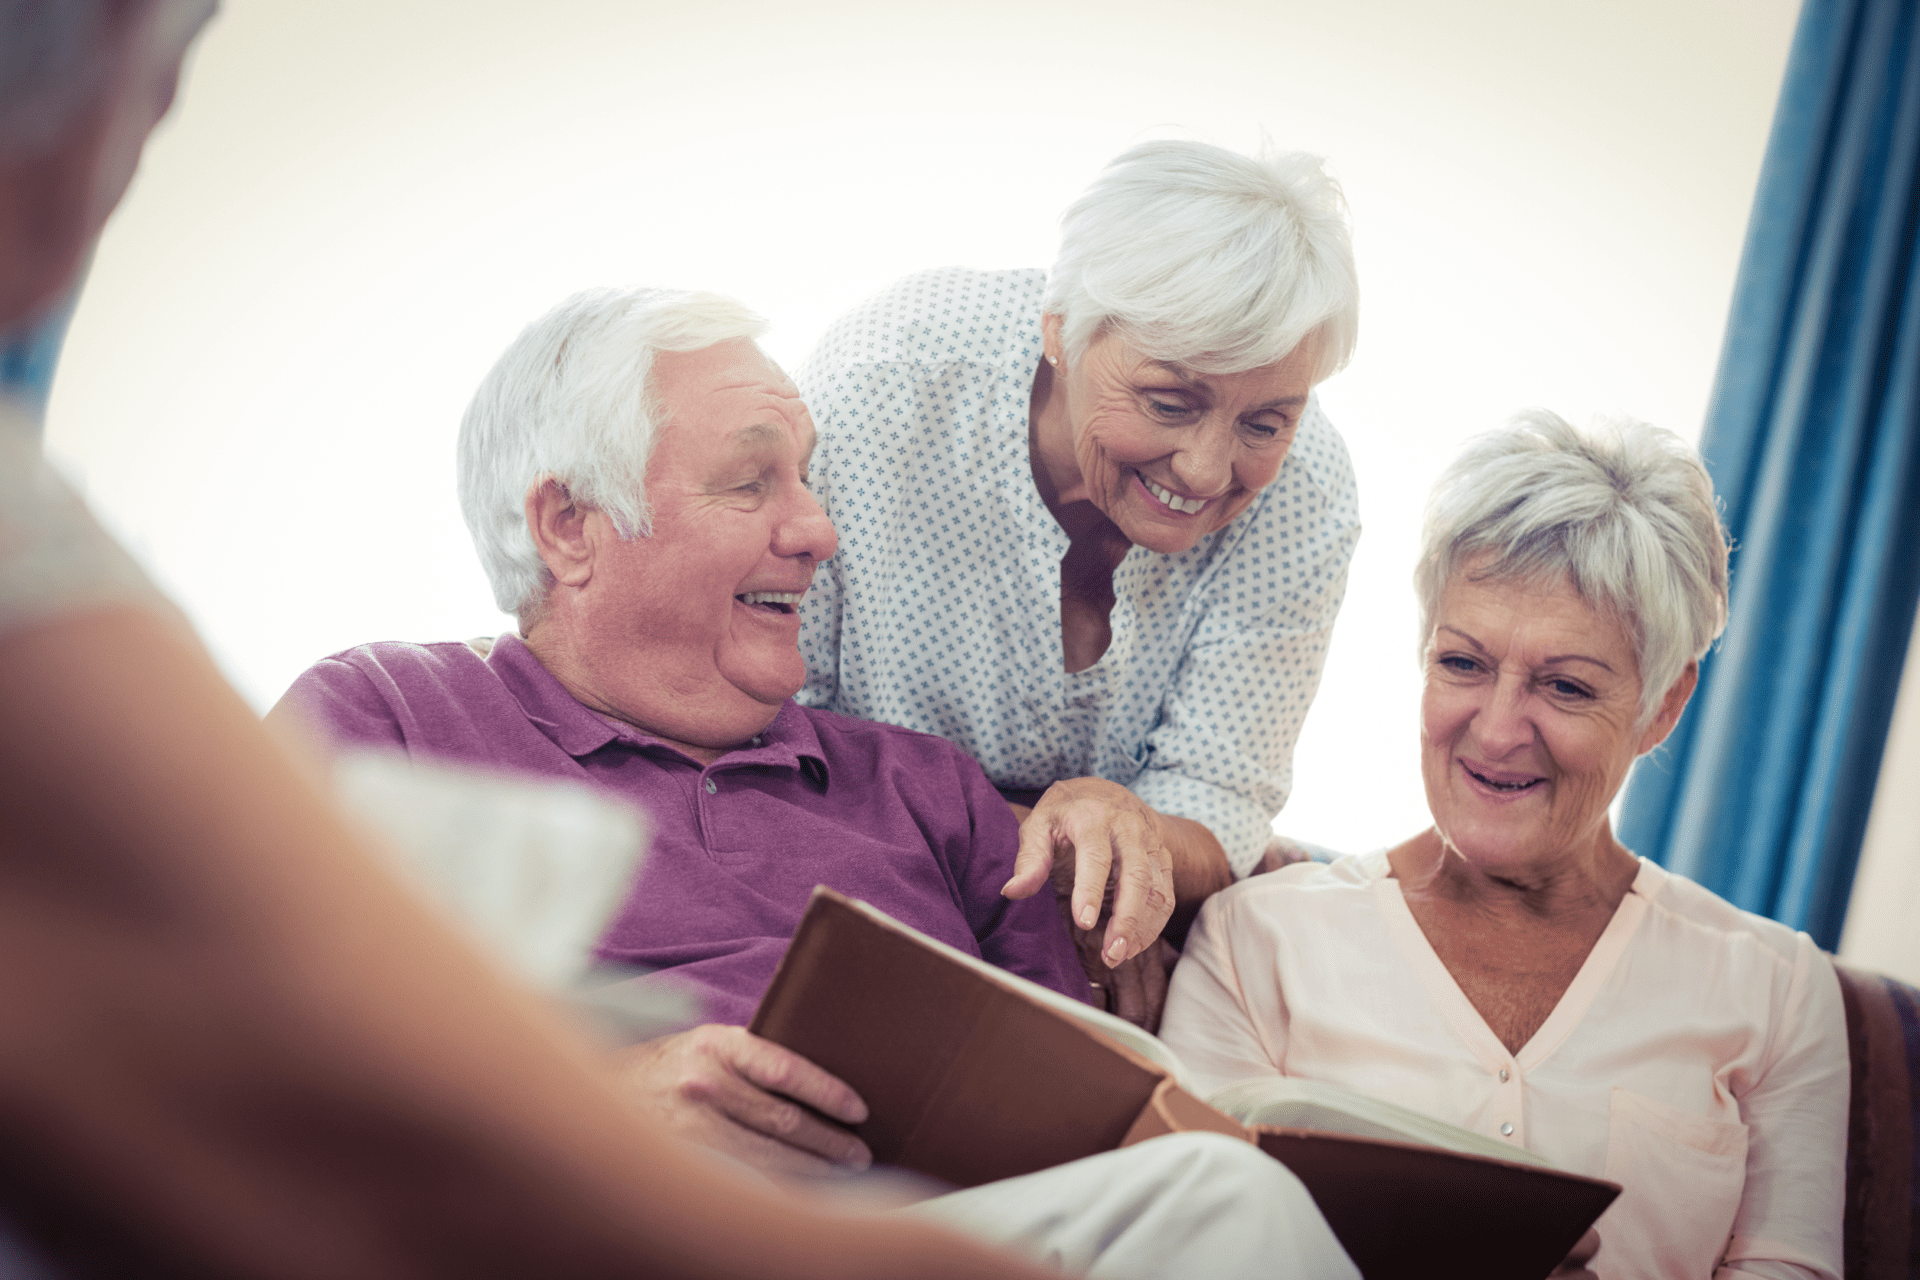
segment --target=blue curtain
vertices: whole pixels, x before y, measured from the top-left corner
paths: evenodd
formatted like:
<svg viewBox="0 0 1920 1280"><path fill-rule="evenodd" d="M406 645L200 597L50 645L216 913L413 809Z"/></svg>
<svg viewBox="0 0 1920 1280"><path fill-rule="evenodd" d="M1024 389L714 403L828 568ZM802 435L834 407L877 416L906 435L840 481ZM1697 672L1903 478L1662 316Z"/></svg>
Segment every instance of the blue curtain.
<svg viewBox="0 0 1920 1280"><path fill-rule="evenodd" d="M1913 0L1807 0L1797 28L1748 231L1718 376L1701 442L1734 542L1730 627L1705 662L1692 706L1665 748L1639 763L1624 799L1623 842L1749 909L1803 929L1828 948L1837 945L1920 590L1920 185L1920 4Z"/></svg>

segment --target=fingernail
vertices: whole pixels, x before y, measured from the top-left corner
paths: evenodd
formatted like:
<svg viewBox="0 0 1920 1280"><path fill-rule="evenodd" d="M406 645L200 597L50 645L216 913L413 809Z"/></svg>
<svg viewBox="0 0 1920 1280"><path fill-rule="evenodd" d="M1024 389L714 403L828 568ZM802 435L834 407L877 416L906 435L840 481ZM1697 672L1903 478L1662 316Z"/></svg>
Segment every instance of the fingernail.
<svg viewBox="0 0 1920 1280"><path fill-rule="evenodd" d="M1125 939L1117 939L1110 945L1105 954L1105 960L1109 967L1115 967L1127 958L1127 945Z"/></svg>
<svg viewBox="0 0 1920 1280"><path fill-rule="evenodd" d="M1079 914L1079 923L1082 928L1090 929L1096 924L1098 916L1097 909L1090 905L1082 908Z"/></svg>

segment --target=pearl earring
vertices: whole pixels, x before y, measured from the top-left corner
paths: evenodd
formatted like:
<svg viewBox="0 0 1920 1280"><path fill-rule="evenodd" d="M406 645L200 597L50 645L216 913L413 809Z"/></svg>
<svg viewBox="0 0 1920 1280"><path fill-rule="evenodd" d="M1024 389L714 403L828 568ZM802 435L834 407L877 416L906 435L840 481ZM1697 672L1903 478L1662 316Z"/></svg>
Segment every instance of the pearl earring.
<svg viewBox="0 0 1920 1280"><path fill-rule="evenodd" d="M1047 358L1049 365L1057 366L1058 362L1057 357L1050 355Z"/></svg>

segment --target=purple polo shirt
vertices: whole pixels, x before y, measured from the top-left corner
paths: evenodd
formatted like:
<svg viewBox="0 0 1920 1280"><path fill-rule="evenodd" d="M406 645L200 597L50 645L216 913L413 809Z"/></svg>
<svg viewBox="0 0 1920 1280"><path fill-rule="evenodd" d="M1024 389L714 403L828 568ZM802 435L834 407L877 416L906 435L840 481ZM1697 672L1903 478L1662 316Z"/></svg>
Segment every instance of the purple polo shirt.
<svg viewBox="0 0 1920 1280"><path fill-rule="evenodd" d="M339 745L383 746L526 774L583 781L645 809L654 821L654 845L634 890L599 945L602 956L665 970L696 984L714 1022L746 1024L788 943L814 884L824 884L870 903L925 933L1075 998L1085 999L1089 987L1050 889L1015 903L998 894L1011 872L1019 836L1011 811L973 760L943 738L786 703L764 734L706 767L669 745L596 715L573 699L515 635L502 636L484 661L464 643L377 642L332 655L300 675L271 715L294 715Z"/></svg>

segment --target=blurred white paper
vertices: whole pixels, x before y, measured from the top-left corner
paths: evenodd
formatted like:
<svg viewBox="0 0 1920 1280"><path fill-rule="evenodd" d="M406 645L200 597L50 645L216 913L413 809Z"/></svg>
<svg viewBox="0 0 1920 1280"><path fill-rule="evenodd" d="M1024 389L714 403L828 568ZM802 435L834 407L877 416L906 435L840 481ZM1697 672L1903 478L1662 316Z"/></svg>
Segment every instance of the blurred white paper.
<svg viewBox="0 0 1920 1280"><path fill-rule="evenodd" d="M420 763L390 752L349 752L338 756L334 766L336 793L343 808L383 840L415 882L517 977L546 990L572 992L593 961L592 948L634 885L651 834L644 815L582 787L554 781L517 778L440 763Z"/></svg>

